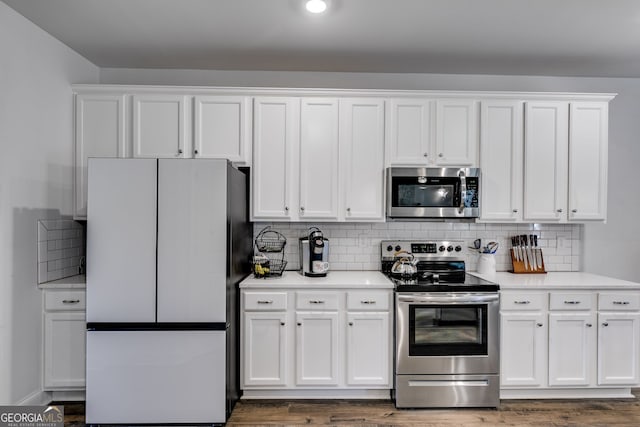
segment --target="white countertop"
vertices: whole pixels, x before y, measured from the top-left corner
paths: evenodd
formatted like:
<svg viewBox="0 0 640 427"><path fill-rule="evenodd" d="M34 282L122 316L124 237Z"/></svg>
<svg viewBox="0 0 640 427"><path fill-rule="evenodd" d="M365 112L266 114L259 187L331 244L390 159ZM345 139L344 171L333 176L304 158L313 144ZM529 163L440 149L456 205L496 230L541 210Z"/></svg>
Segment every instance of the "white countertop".
<svg viewBox="0 0 640 427"><path fill-rule="evenodd" d="M296 271L285 271L280 277L256 278L251 275L240 283L240 288L256 287L265 288L297 288L301 289L308 288L372 288L393 289L393 283L384 275L378 271L330 271L326 277L306 277Z"/></svg>
<svg viewBox="0 0 640 427"><path fill-rule="evenodd" d="M67 289L71 288L84 289L86 288L86 276L83 274L68 277L53 281L42 283L38 285L38 288L43 289Z"/></svg>
<svg viewBox="0 0 640 427"><path fill-rule="evenodd" d="M631 282L593 274L581 272L549 272L546 274L515 274L508 272L499 272L492 274L482 274L470 272L471 274L499 284L501 290L551 289L566 288L595 290L606 289L627 289L640 290L640 283Z"/></svg>

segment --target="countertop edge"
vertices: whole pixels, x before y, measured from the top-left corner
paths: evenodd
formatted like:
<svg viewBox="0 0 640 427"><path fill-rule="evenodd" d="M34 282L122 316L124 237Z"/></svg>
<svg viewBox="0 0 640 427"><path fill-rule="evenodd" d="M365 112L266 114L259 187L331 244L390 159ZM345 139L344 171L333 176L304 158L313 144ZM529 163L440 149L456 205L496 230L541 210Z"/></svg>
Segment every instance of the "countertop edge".
<svg viewBox="0 0 640 427"><path fill-rule="evenodd" d="M53 281L41 283L37 285L38 288L43 290L60 289L86 289L86 277L84 274L64 278Z"/></svg>

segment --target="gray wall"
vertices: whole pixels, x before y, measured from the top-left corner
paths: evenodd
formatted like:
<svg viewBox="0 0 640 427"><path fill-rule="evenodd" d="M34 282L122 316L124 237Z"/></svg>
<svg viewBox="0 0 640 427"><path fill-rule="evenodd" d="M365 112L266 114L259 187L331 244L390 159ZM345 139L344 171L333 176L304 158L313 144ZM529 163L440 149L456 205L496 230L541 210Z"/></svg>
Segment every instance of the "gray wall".
<svg viewBox="0 0 640 427"><path fill-rule="evenodd" d="M0 159L0 404L30 403L37 404L41 402L42 362L42 293L37 287L37 220L58 218L71 215L73 203L73 100L70 83L97 83L100 69L0 2L0 145L2 152Z"/></svg>
<svg viewBox="0 0 640 427"><path fill-rule="evenodd" d="M584 227L582 258L584 271L640 282L640 270L634 264L640 260L640 231L637 218L640 214L640 197L635 191L637 177L635 170L640 162L640 145L637 140L640 133L640 79L588 78L524 76L415 74L351 73L220 71L190 70L165 70L109 69L101 69L101 83L120 84L196 85L211 86L291 87L420 90L484 90L570 92L596 92L619 93L610 106L608 212L608 224L589 224Z"/></svg>

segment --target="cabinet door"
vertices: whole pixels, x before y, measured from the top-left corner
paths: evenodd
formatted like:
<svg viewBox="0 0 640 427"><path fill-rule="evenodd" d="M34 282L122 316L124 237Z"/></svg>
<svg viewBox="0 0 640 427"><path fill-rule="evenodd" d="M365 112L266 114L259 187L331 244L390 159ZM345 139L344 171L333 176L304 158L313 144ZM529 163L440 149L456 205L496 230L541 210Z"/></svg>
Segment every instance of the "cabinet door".
<svg viewBox="0 0 640 427"><path fill-rule="evenodd" d="M481 220L494 221L514 221L522 219L523 148L522 127L523 103L518 101L483 101L481 105L480 164L482 177L481 182Z"/></svg>
<svg viewBox="0 0 640 427"><path fill-rule="evenodd" d="M85 388L85 353L86 329L85 314L81 312L56 312L54 313L45 313L44 318L44 389L49 390L71 388Z"/></svg>
<svg viewBox="0 0 640 427"><path fill-rule="evenodd" d="M144 94L146 95L133 95L133 157L160 158L187 157L185 146L186 136L185 97L181 95Z"/></svg>
<svg viewBox="0 0 640 427"><path fill-rule="evenodd" d="M568 150L568 104L564 102L526 102L525 107L525 133L524 220L557 221L566 221Z"/></svg>
<svg viewBox="0 0 640 427"><path fill-rule="evenodd" d="M570 104L569 162L569 220L606 220L607 184L608 125L608 102L598 103L575 102Z"/></svg>
<svg viewBox="0 0 640 427"><path fill-rule="evenodd" d="M598 316L598 385L635 385L640 383L639 367L640 361L640 313L635 312L621 313L606 313L600 312Z"/></svg>
<svg viewBox="0 0 640 427"><path fill-rule="evenodd" d="M194 145L193 156L199 158L220 158L244 165L250 165L250 151L249 147L250 133L250 98L239 96L195 96L194 101Z"/></svg>
<svg viewBox="0 0 640 427"><path fill-rule="evenodd" d="M341 352L339 346L338 331L337 327L338 321L338 312L296 312L296 385L337 385L339 380L338 357Z"/></svg>
<svg viewBox="0 0 640 427"><path fill-rule="evenodd" d="M580 313L549 313L549 386L584 386L593 384L595 375L596 367L595 359L597 342L596 337L596 314L587 311Z"/></svg>
<svg viewBox="0 0 640 427"><path fill-rule="evenodd" d="M243 346L241 359L243 360L243 385L248 386L282 386L286 385L287 347L287 329L285 312L245 312L243 316Z"/></svg>
<svg viewBox="0 0 640 427"><path fill-rule="evenodd" d="M501 312L501 386L544 386L547 366L546 360L547 354L547 330L544 316L542 312L519 313L515 312Z"/></svg>
<svg viewBox="0 0 640 427"><path fill-rule="evenodd" d="M390 100L387 104L386 116L388 121L387 132L387 163L392 166L426 166L433 156L431 148L432 136L432 110L433 101L425 100Z"/></svg>
<svg viewBox="0 0 640 427"><path fill-rule="evenodd" d="M86 94L77 94L76 99L75 144L74 195L74 219L86 219L87 195L87 161L89 157L126 157L125 118L125 95Z"/></svg>
<svg viewBox="0 0 640 427"><path fill-rule="evenodd" d="M353 220L384 221L384 101L376 99L340 99L340 158L342 178L341 190L344 191L340 217L348 221Z"/></svg>
<svg viewBox="0 0 640 427"><path fill-rule="evenodd" d="M254 98L254 130L252 184L251 188L252 198L252 220L292 220L297 218L297 202L292 199L298 187L298 169L296 151L299 141L299 100L292 98Z"/></svg>
<svg viewBox="0 0 640 427"><path fill-rule="evenodd" d="M478 138L477 125L478 119L477 100L437 100L436 105L436 153L435 164L443 166L472 166L477 165L477 156Z"/></svg>
<svg viewBox="0 0 640 427"><path fill-rule="evenodd" d="M364 313L348 312L347 317L347 357L346 374L347 384L352 386L363 385L390 386L391 358L391 342L388 312L374 312Z"/></svg>
<svg viewBox="0 0 640 427"><path fill-rule="evenodd" d="M339 186L338 188L339 176L338 100L323 98L304 98L301 102L300 127L300 204L298 213L301 220L337 220L338 216Z"/></svg>

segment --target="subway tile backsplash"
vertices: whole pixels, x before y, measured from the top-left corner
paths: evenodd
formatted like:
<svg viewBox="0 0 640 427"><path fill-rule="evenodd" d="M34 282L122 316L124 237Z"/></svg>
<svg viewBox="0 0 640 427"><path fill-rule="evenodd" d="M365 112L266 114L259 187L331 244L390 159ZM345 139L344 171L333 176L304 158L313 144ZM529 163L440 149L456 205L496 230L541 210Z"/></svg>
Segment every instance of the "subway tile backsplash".
<svg viewBox="0 0 640 427"><path fill-rule="evenodd" d="M511 245L510 236L521 234L534 234L538 236L538 245L542 248L546 271L581 271L581 248L582 228L581 224L493 224L450 222L399 222L377 223L299 223L262 222L254 224L254 237L267 225L282 233L287 239L284 258L288 261L287 270L297 270L299 266L298 238L307 234L309 227L316 226L321 229L330 242L330 252L329 261L333 270L380 270L380 240L420 240L463 240L466 247L472 246L474 240L480 238L483 244L493 241L499 242L499 248L496 254L496 271L509 271L512 267L508 249ZM466 249L465 259L468 271L475 271L479 255L471 249Z"/></svg>
<svg viewBox="0 0 640 427"><path fill-rule="evenodd" d="M38 229L38 283L42 283L59 279L79 274L79 269L82 257L84 257L84 231L81 224L72 220L39 220L37 225Z"/></svg>

